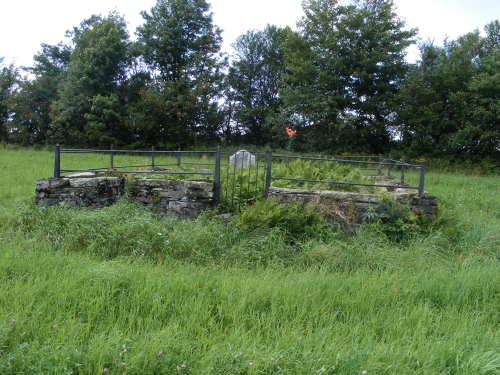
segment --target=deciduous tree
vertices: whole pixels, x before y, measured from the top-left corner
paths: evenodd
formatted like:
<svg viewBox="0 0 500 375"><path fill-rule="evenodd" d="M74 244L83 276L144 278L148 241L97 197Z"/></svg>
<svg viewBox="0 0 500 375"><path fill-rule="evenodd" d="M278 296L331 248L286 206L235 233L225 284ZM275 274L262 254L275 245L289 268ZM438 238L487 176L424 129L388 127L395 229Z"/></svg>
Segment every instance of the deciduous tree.
<svg viewBox="0 0 500 375"><path fill-rule="evenodd" d="M405 22L396 15L393 0L342 1L338 0L304 0L303 5L305 15L298 24L299 32L288 39L284 46L289 74L285 76L285 86L282 93L286 111L301 121L311 141L309 147L320 149L337 149L376 152L386 151L390 146L391 136L388 130L396 109L396 94L409 66L405 61L406 48L412 43L417 30L407 30Z"/></svg>
<svg viewBox="0 0 500 375"><path fill-rule="evenodd" d="M277 113L282 102L279 94L281 75L285 72L284 62L283 43L288 31L269 24L264 30L260 31L251 30L237 38L236 42L232 45L234 50L234 57L228 75L228 83L227 100L233 104L233 121L238 132L244 134L244 141L249 144L264 145L270 141L270 135L266 125L269 116Z"/></svg>
<svg viewBox="0 0 500 375"><path fill-rule="evenodd" d="M218 107L222 94L223 75L222 70L226 61L220 51L222 41L220 29L213 24L210 6L205 0L158 0L156 5L151 9L150 13L142 12L145 23L136 30L139 55L147 69L142 72L148 74L147 84L141 91L141 100L135 104L134 115L135 121L134 126L144 144L171 148L191 146L195 141L206 142L215 141L223 119Z"/></svg>

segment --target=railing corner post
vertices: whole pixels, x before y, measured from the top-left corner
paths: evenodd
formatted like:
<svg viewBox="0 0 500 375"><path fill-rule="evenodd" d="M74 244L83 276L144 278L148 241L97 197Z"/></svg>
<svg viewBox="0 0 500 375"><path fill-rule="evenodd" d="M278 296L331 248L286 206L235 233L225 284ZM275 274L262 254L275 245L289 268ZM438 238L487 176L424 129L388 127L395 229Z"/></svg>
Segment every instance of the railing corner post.
<svg viewBox="0 0 500 375"><path fill-rule="evenodd" d="M266 177L265 189L264 194L264 198L268 198L269 194L270 187L271 181L272 160L272 151L273 150L269 149L267 155Z"/></svg>
<svg viewBox="0 0 500 375"><path fill-rule="evenodd" d="M54 172L54 178L60 178L60 145L58 144L56 144L55 149L55 153Z"/></svg>
<svg viewBox="0 0 500 375"><path fill-rule="evenodd" d="M151 151L152 168L154 171L155 165L155 149L153 145Z"/></svg>
<svg viewBox="0 0 500 375"><path fill-rule="evenodd" d="M405 157L403 154L402 158L402 162L401 175L401 183L405 183L404 179L405 177L405 168L406 160L405 162Z"/></svg>
<svg viewBox="0 0 500 375"><path fill-rule="evenodd" d="M113 170L114 168L114 155L113 153L114 147L112 143L110 146L110 169Z"/></svg>
<svg viewBox="0 0 500 375"><path fill-rule="evenodd" d="M214 174L214 206L216 207L219 205L220 201L220 164L221 166L220 159L220 146L217 146L216 151L215 169Z"/></svg>
<svg viewBox="0 0 500 375"><path fill-rule="evenodd" d="M424 191L425 173L425 161L421 161L420 172L420 177L418 193L419 197L420 197L423 195Z"/></svg>

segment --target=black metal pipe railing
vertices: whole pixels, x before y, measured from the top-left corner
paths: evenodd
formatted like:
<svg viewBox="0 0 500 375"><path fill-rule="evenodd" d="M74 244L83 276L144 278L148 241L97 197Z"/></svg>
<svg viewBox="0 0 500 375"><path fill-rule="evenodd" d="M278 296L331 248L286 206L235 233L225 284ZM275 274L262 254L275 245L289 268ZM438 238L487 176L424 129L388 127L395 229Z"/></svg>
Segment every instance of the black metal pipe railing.
<svg viewBox="0 0 500 375"><path fill-rule="evenodd" d="M397 188L417 190L420 197L424 193L425 179L425 161L421 161L420 165L406 163L404 155L400 161L392 159L391 155L385 160L381 155L371 156L331 156L275 154L269 149L265 155L257 154L255 172L248 164L248 178L244 181L244 169L237 170L236 165L232 165L232 181L229 181L231 164L228 157L233 152L221 152L219 145L215 151L170 151L156 150L153 146L150 151L140 150L115 150L112 144L108 150L86 149L62 149L58 143L55 148L54 171L54 178L61 178L61 173L78 172L100 172L107 173L117 171L124 174L165 175L200 175L205 176L212 175L214 180L214 205L220 204L221 188L221 166L227 167L225 190L226 197L231 194L231 207L234 207L235 198L239 204L246 199L256 199L260 190L263 197L268 198L272 180L281 180L301 182L323 183L330 186L337 185L368 186L394 188L394 185L371 184L340 181L318 180L282 177L273 174L273 159L294 159L351 164L362 166L373 166L373 168L360 168L364 170L371 170L376 171L377 175L382 175L383 168L387 168L387 175L400 180L402 185ZM61 169L61 153L109 153L109 167L80 169ZM140 154L150 156L150 164L121 166L116 164L115 156L119 154ZM181 159L183 154L212 154L216 157L214 163L196 163ZM405 181L405 173L407 168L413 168L420 171L419 182L418 186L413 186ZM165 170L164 167L175 167L180 168L187 165L194 165L208 167L214 170L198 170L194 171L176 170ZM177 160L173 163L165 164L158 163L160 155L171 155ZM254 189L253 195L249 193L243 196L243 188L245 184L248 192ZM265 156L265 162L263 166L259 166L260 156ZM264 176L259 180L259 168L263 168ZM401 175L396 177L393 173L395 169L400 169ZM252 174L256 174L254 187ZM239 192L236 196L237 183L238 179ZM222 157L227 158L223 165L221 161ZM259 182L263 180L263 185L259 187ZM151 168L147 170L138 170L141 168Z"/></svg>

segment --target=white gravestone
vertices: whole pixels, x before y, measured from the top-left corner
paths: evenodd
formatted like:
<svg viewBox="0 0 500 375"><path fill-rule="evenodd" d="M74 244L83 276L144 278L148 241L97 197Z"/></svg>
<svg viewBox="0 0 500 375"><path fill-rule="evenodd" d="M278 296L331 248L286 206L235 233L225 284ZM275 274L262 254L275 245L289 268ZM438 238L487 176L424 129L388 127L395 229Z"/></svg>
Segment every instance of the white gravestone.
<svg viewBox="0 0 500 375"><path fill-rule="evenodd" d="M254 165L256 164L255 160L255 156L250 153L249 151L245 150L240 150L233 154L230 158L230 164L234 164L234 169L239 169L243 167L243 166Z"/></svg>

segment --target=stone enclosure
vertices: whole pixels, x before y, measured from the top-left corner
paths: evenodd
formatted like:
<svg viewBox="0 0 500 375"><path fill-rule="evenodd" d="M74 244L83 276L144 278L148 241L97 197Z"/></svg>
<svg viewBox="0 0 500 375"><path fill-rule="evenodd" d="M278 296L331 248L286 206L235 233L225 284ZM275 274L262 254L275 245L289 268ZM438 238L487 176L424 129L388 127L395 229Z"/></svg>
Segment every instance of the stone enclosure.
<svg viewBox="0 0 500 375"><path fill-rule="evenodd" d="M214 206L214 186L213 181L195 181L137 178L94 176L85 176L39 179L36 184L36 197L38 205L68 205L92 208L100 208L114 204L120 199L126 196L162 214L169 215L174 214L182 217L191 218L197 217L203 210ZM323 191L277 188L270 187L269 196L275 196L283 203L288 203L298 199L308 203L313 201L331 208L340 221L361 222L361 216L370 205L374 205L381 199L381 195L333 191ZM431 221L436 217L438 208L438 199L425 193L420 198L416 191L398 188L398 180L393 180L394 188L385 188L395 200L404 204L410 204L416 214L426 214ZM386 185L392 183L385 178L380 184Z"/></svg>
<svg viewBox="0 0 500 375"><path fill-rule="evenodd" d="M190 218L198 216L202 210L213 207L213 182L203 181L192 181L157 179L130 179L123 177L104 177L100 176L70 177L41 179L36 182L36 193L38 205L68 205L92 208L100 208L114 204L120 199L128 195L131 199L150 207L156 211L168 215L173 214Z"/></svg>

